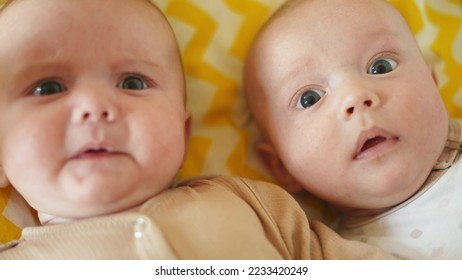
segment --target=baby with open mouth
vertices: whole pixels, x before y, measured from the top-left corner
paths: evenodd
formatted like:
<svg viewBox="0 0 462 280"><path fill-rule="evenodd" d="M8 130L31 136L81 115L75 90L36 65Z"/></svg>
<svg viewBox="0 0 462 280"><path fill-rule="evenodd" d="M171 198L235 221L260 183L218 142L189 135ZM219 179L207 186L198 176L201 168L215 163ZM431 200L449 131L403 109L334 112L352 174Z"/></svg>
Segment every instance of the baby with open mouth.
<svg viewBox="0 0 462 280"><path fill-rule="evenodd" d="M393 6L383 0L292 0L281 7L261 29L250 50L244 70L244 90L251 112L263 138L256 148L263 162L281 185L290 192L306 190L331 204L342 212L338 231L345 237L377 245L400 257L417 259L436 258L462 258L462 243L459 235L440 239L442 233L459 232L462 198L454 183L462 181L462 173L458 169L460 122L450 120L440 95L434 74L422 55L417 43L405 20ZM440 209L441 201L445 202L444 212Z"/></svg>

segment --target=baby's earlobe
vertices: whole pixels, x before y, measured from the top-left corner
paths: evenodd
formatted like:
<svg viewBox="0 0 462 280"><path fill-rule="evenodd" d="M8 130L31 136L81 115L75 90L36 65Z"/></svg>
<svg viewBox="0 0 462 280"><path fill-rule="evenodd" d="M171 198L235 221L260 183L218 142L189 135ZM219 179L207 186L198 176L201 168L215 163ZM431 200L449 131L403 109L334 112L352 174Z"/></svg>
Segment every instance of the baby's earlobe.
<svg viewBox="0 0 462 280"><path fill-rule="evenodd" d="M278 184L283 188L290 193L296 193L302 191L303 189L293 177L286 168L283 163L279 158L276 152L273 147L269 144L265 142L257 143L257 151L261 161L270 172L276 180Z"/></svg>
<svg viewBox="0 0 462 280"><path fill-rule="evenodd" d="M429 63L427 63L427 65L429 68L431 72L432 77L436 85L438 85L438 81L435 70L433 64Z"/></svg>

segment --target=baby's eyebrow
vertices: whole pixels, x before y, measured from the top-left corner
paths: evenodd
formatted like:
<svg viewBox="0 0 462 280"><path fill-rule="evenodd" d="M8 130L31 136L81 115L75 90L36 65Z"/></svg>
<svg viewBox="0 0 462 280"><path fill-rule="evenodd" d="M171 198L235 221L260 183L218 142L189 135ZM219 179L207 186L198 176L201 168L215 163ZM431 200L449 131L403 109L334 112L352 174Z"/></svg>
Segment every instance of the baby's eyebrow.
<svg viewBox="0 0 462 280"><path fill-rule="evenodd" d="M385 36L383 35L390 33L390 30L387 28L383 26L379 26L379 27L372 29L365 29L363 33L362 31L362 36L364 36L366 38L372 38L370 39L381 38Z"/></svg>
<svg viewBox="0 0 462 280"><path fill-rule="evenodd" d="M16 64L10 68L11 77L10 84L15 85L21 84L25 82L32 82L35 80L44 78L50 76L59 75L61 76L69 74L70 70L66 61L55 61L48 59L43 60L35 61L26 61L21 64Z"/></svg>
<svg viewBox="0 0 462 280"><path fill-rule="evenodd" d="M163 69L162 68L159 64L152 60L145 57L142 57L131 56L127 57L120 57L118 58L109 65L114 68L129 68L131 67L138 66L155 69L159 70Z"/></svg>
<svg viewBox="0 0 462 280"><path fill-rule="evenodd" d="M279 89L281 92L294 93L307 83L309 83L317 79L316 68L316 64L313 59L309 58L300 59L296 62L290 65L290 69L281 75L277 80L281 81L283 86Z"/></svg>

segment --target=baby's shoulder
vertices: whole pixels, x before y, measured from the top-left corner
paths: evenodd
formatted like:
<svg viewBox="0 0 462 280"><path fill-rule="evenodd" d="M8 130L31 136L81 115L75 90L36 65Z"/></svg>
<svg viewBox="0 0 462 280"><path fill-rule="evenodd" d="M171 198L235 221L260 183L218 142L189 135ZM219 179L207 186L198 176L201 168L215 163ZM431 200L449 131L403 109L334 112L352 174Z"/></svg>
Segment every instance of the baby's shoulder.
<svg viewBox="0 0 462 280"><path fill-rule="evenodd" d="M206 176L195 177L180 181L175 185L174 189L186 189L191 188L191 191L198 191L213 190L213 192L228 193L228 195L238 196L244 199L265 199L268 197L276 197L274 196L285 198L292 200L294 198L282 188L270 182L246 178L237 176L219 175L212 175Z"/></svg>

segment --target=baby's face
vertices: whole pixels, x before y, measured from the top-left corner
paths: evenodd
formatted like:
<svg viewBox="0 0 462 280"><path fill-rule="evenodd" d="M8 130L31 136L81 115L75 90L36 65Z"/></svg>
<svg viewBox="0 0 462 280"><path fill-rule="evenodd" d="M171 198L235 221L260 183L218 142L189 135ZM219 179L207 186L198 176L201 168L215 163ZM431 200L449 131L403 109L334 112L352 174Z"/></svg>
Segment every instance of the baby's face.
<svg viewBox="0 0 462 280"><path fill-rule="evenodd" d="M0 157L1 165L9 180L35 209L44 214L69 218L78 218L120 211L132 207L167 188L182 164L189 130L189 116L184 107L184 80L174 37L163 17L147 1L105 0L22 0L15 2L0 14Z"/></svg>
<svg viewBox="0 0 462 280"><path fill-rule="evenodd" d="M429 68L421 56L412 35L396 12L390 9L384 1L343 0L306 1L294 10L274 21L262 35L254 53L255 79L254 89L261 89L261 99L266 106L266 131L272 145L291 175L308 190L333 203L350 208L378 208L391 206L402 201L414 193L423 183L442 150L446 139L448 117Z"/></svg>

